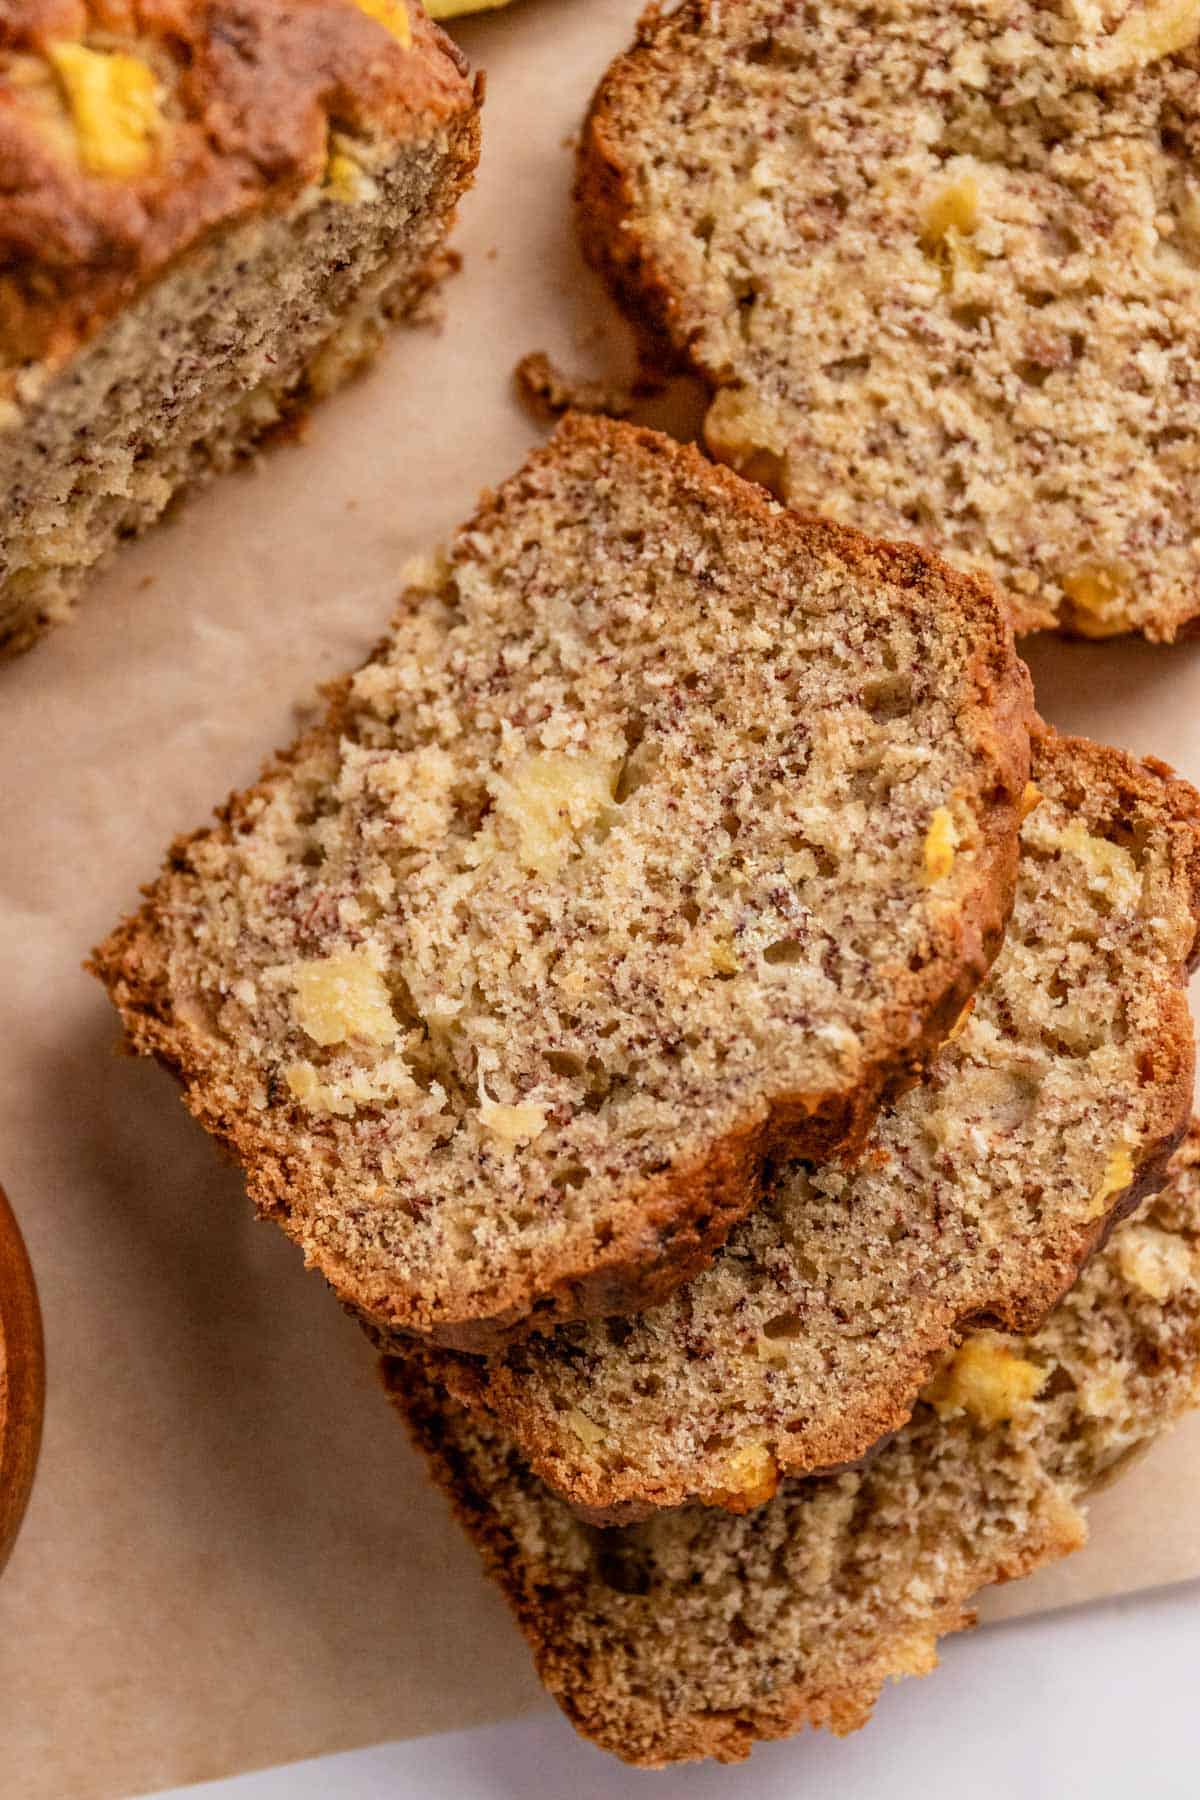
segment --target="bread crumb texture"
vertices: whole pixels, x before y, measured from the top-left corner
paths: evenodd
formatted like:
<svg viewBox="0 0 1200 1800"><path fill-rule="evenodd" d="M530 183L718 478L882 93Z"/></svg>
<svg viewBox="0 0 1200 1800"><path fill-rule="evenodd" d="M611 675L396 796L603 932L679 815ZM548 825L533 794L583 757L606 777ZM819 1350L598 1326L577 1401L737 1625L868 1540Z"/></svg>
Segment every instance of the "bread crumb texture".
<svg viewBox="0 0 1200 1800"><path fill-rule="evenodd" d="M229 804L218 827L177 846L146 907L97 956L135 1042L178 1069L195 1112L243 1157L255 1196L379 1330L439 1331L526 1320L532 1307L602 1311L689 1274L753 1202L767 1151L807 1143L815 1154L863 1137L884 1091L943 1035L993 957L1009 906L1028 757L1026 679L993 596L918 555L795 518L743 482L651 432L572 420L480 512L405 598L388 642L338 690L328 719ZM955 854L930 882L927 834L950 818Z"/></svg>
<svg viewBox="0 0 1200 1800"><path fill-rule="evenodd" d="M431 281L442 239L476 161L478 99L449 40L408 0L225 0L189 7L170 0L17 0L0 19L0 655L23 647L68 610L87 573L118 540L146 528L175 492L225 468L280 421L362 366L391 320L410 312Z"/></svg>
<svg viewBox="0 0 1200 1800"><path fill-rule="evenodd" d="M1034 771L1041 802L1025 818L1017 899L1004 945L989 978L922 1080L881 1117L856 1167L782 1166L761 1205L737 1227L710 1269L641 1317L570 1325L486 1363L443 1356L435 1370L465 1402L493 1409L540 1475L593 1517L626 1518L698 1497L726 1507L744 1504L729 1467L745 1455L798 1474L851 1462L902 1422L969 1320L986 1317L1016 1329L1033 1329L1070 1284L1110 1220L1162 1180L1192 1103L1193 1037L1183 986L1200 929L1200 795L1156 769L1081 741L1051 737L1036 747ZM1019 1394L1021 1371L1003 1360L989 1369L992 1339L976 1338L934 1392L998 1418L1007 1376ZM1136 1260L1151 1294L1170 1274L1153 1241L1126 1234L1129 1280ZM585 1440L562 1425L571 1410L585 1412L594 1429Z"/></svg>
<svg viewBox="0 0 1200 1800"><path fill-rule="evenodd" d="M1009 594L1022 629L1057 626L1094 638L1135 631L1166 642L1193 630L1200 611L1200 413L1192 374L1200 354L1200 8L1186 0L1067 0L1041 5L995 0L886 0L885 4L689 0L668 12L647 14L636 47L615 63L599 89L581 152L583 227L591 251L664 347L695 366L715 391L705 430L713 452L773 487L790 505L850 519L868 531L935 544L957 564L990 573Z"/></svg>
<svg viewBox="0 0 1200 1800"><path fill-rule="evenodd" d="M738 1761L761 1739L780 1738L809 1725L846 1733L863 1724L886 1681L933 1669L938 1636L971 1623L970 1602L980 1589L1027 1572L1083 1544L1085 1497L1197 1400L1200 1354L1200 1141L1194 1134L1177 1160L1171 1186L1136 1219L1124 1223L1036 1335L1006 1343L992 1332L966 1341L942 1387L864 1467L819 1479L786 1480L769 1503L740 1517L704 1508L684 1509L629 1528L599 1530L582 1522L532 1475L498 1425L460 1410L412 1364L387 1364L388 1386L438 1479L515 1609L545 1683L579 1730L629 1762L652 1766L704 1757ZM1166 1272L1147 1285L1143 1267Z"/></svg>

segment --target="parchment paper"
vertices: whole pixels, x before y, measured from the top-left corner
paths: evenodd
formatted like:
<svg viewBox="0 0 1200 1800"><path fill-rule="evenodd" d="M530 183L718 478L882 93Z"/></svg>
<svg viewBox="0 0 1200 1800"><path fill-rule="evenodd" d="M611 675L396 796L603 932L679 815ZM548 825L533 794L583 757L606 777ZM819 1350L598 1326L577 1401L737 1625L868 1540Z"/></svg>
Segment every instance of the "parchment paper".
<svg viewBox="0 0 1200 1800"><path fill-rule="evenodd" d="M442 333L404 332L373 375L315 415L308 439L191 503L94 586L76 624L0 674L0 1168L39 1273L48 1336L50 1390L42 1468L24 1533L0 1590L0 1786L7 1800L104 1800L354 1745L490 1720L529 1706L539 1694L520 1642L377 1392L371 1350L279 1233L253 1223L238 1180L183 1111L170 1080L150 1066L114 1057L115 1017L79 962L155 871L163 848L294 732L296 700L364 654L385 624L400 565L464 518L481 486L510 472L540 429L516 407L509 372L521 353L544 346L567 367L600 374L628 369L627 336L573 249L568 139L604 64L628 40L640 0L523 0L459 34L490 76L482 176L457 233L466 268L448 289ZM1093 1547L1060 1569L987 1602L989 1617L1200 1574L1200 1421L1194 1421L1096 1504ZM1200 778L1200 650L1042 645L1033 652L1043 709L1054 720L1166 758ZM676 392L666 405L678 430L697 419L695 398Z"/></svg>

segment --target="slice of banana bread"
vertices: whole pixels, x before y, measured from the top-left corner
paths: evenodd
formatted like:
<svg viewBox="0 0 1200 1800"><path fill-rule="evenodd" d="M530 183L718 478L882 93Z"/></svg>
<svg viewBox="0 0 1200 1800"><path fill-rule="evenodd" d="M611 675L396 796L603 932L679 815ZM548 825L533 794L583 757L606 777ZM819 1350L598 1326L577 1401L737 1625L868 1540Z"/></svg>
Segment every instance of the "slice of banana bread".
<svg viewBox="0 0 1200 1800"><path fill-rule="evenodd" d="M0 16L0 654L22 649L69 610L89 571L117 542L152 524L175 493L231 464L290 411L329 390L371 354L387 320L407 313L429 284L457 199L471 179L478 151L478 100L458 53L412 0L219 0L191 8L165 0L15 0Z"/></svg>
<svg viewBox="0 0 1200 1800"><path fill-rule="evenodd" d="M922 554L793 517L750 484L653 432L572 419L482 508L401 607L391 638L335 691L327 720L268 768L259 786L229 802L217 828L178 844L140 914L120 928L95 958L137 1048L157 1054L182 1077L189 1106L245 1163L252 1191L369 1325L476 1348L530 1322L645 1305L697 1270L757 1197L763 1157L774 1148L825 1154L861 1141L885 1090L930 1053L992 961L1011 905L1028 753L1028 682L995 596Z"/></svg>
<svg viewBox="0 0 1200 1800"><path fill-rule="evenodd" d="M779 1472L801 1474L850 1462L903 1422L940 1357L979 1319L1026 1331L1037 1328L1114 1219L1160 1183L1191 1111L1194 1049L1184 983L1200 930L1200 795L1160 770L1079 740L1051 738L1035 748L1034 779L1043 797L1026 821L1016 904L1003 949L961 1028L941 1050L924 1079L880 1119L857 1168L786 1166L708 1271L642 1317L579 1324L516 1347L490 1364L439 1357L436 1370L461 1400L493 1408L539 1474L595 1520L627 1519L697 1498L739 1510L769 1498Z"/></svg>
<svg viewBox="0 0 1200 1800"><path fill-rule="evenodd" d="M652 354L682 358L716 390L705 429L710 448L800 508L847 519L869 531L931 543L958 565L989 571L1011 596L1024 629L1059 625L1090 637L1137 631L1166 642L1195 629L1200 615L1200 470L1193 455L1200 410L1192 372L1200 356L1200 8L1175 0L1006 5L997 0L916 0L904 6L792 0L687 1L646 13L636 46L612 66L596 97L581 148L581 218L586 247L653 335Z"/></svg>
<svg viewBox="0 0 1200 1800"><path fill-rule="evenodd" d="M937 1637L973 1623L968 1604L982 1587L1028 1573L1085 1542L1084 1499L1200 1397L1200 1139L1193 1135L1177 1160L1172 1186L1137 1218L1126 1221L1037 1335L1025 1343L987 1332L967 1340L907 1424L864 1469L785 1484L771 1503L741 1518L701 1507L663 1515L643 1525L608 1531L586 1525L532 1476L498 1426L457 1408L411 1363L386 1363L385 1377L419 1447L514 1608L545 1683L577 1729L628 1761L651 1766L708 1756L737 1761L760 1739L780 1738L809 1725L846 1733L864 1724L885 1682L935 1667Z"/></svg>

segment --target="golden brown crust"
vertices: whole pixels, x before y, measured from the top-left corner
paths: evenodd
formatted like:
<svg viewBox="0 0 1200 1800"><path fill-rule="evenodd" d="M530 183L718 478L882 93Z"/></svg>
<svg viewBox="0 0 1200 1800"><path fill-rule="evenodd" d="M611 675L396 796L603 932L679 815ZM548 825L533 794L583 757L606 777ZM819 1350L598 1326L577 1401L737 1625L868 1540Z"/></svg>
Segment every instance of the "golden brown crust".
<svg viewBox="0 0 1200 1800"><path fill-rule="evenodd" d="M1023 1334L1037 1330L1117 1223L1166 1182L1171 1158L1186 1132L1192 1103L1196 1048L1184 983L1200 952L1200 794L1154 758L1140 763L1118 751L1080 739L1047 734L1034 757L1034 781L1053 782L1057 804L1081 815L1089 808L1116 838L1135 819L1142 830L1151 819L1171 833L1170 868L1176 906L1193 934L1178 965L1164 969L1153 1016L1141 1025L1138 1081L1146 1100L1131 1177L1096 1218L1075 1225L1053 1215L1027 1242L1018 1280L1003 1263L978 1268L973 1302L954 1313L931 1291L917 1327L899 1348L892 1345L883 1379L836 1412L819 1406L802 1430L796 1422L769 1435L779 1474L825 1473L852 1465L881 1446L910 1416L915 1398L946 1352L971 1329L990 1324ZM466 1406L492 1412L513 1434L540 1477L563 1494L580 1517L598 1525L625 1524L702 1498L680 1467L658 1477L627 1454L604 1470L579 1458L580 1447L560 1413L568 1400L531 1389L530 1370L521 1359L485 1363L432 1353L429 1371ZM678 1317L654 1327L656 1342L679 1330L696 1355L694 1314L686 1329ZM575 1339L564 1350L564 1369L585 1353L584 1342ZM712 1397L715 1417L724 1390L718 1378ZM610 1346L596 1353L602 1360L627 1354ZM536 1352L553 1362L552 1342ZM628 1354L642 1367L636 1339ZM717 1503L742 1511L724 1494ZM657 1367L654 1382L670 1378Z"/></svg>
<svg viewBox="0 0 1200 1800"><path fill-rule="evenodd" d="M405 47L349 0L205 0L18 0L0 15L0 397L21 365L38 362L56 369L175 260L220 227L285 204L323 176L331 128L402 141L442 127L456 134L476 132L477 97L454 46L411 0L411 47ZM97 37L103 47L126 46L149 62L169 90L162 150L146 173L118 178L90 173L67 158L23 102L21 87L10 79L15 64L42 56L47 43Z"/></svg>
<svg viewBox="0 0 1200 1800"><path fill-rule="evenodd" d="M187 1106L243 1163L255 1204L284 1227L381 1345L398 1348L416 1334L448 1348L480 1352L567 1318L634 1310L655 1302L701 1268L759 1196L763 1158L785 1146L804 1145L799 1153L828 1158L860 1144L883 1097L911 1081L954 1022L998 951L1014 896L1021 802L1028 773L1031 698L1027 671L1017 658L1002 609L989 585L950 571L916 547L881 544L828 522L805 520L778 507L753 485L659 434L572 416L526 467L533 473L575 444L607 451L618 441L670 467L671 480L736 513L743 530L786 552L819 547L852 570L906 589L915 606L936 605L959 616L975 649L963 676L962 714L976 746L974 809L982 845L953 907L931 931L933 949L924 966L898 976L857 1086L847 1092L773 1094L698 1163L639 1180L614 1211L611 1238L581 1263L576 1249L546 1260L533 1283L523 1271L484 1295L426 1291L364 1274L337 1244L308 1230L321 1178L296 1155L292 1120L285 1113L240 1108L221 1074L219 1055L174 1014L159 926L160 884L147 890L147 903L96 952L92 967L109 988L136 1049L156 1056L183 1081ZM266 769L261 786L226 803L219 830L230 834L302 751L296 745ZM310 741L337 738L350 687L344 682L332 688L329 718ZM181 869L201 833L174 846L173 864ZM489 497L468 532L498 503Z"/></svg>
<svg viewBox="0 0 1200 1800"><path fill-rule="evenodd" d="M614 125L614 103L639 77L638 51L652 47L663 21L660 7L651 0L641 17L634 46L610 65L592 98L579 143L575 196L581 244L588 261L605 277L634 327L641 361L651 378L684 368L706 378L706 371L694 367L678 330L679 302L672 286L633 224L637 209L634 181ZM687 0L670 17L670 27L682 31L696 28L705 14L704 0Z"/></svg>

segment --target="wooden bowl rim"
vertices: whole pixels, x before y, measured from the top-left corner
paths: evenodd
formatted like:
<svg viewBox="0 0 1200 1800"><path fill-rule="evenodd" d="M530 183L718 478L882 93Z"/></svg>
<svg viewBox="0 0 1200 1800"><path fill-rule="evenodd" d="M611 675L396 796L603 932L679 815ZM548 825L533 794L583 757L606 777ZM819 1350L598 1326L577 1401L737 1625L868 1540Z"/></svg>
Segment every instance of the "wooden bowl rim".
<svg viewBox="0 0 1200 1800"><path fill-rule="evenodd" d="M22 1235L4 1191L0 1187L0 1572L8 1560L26 1509L40 1449L45 1393L45 1367L42 1322L35 1280Z"/></svg>

